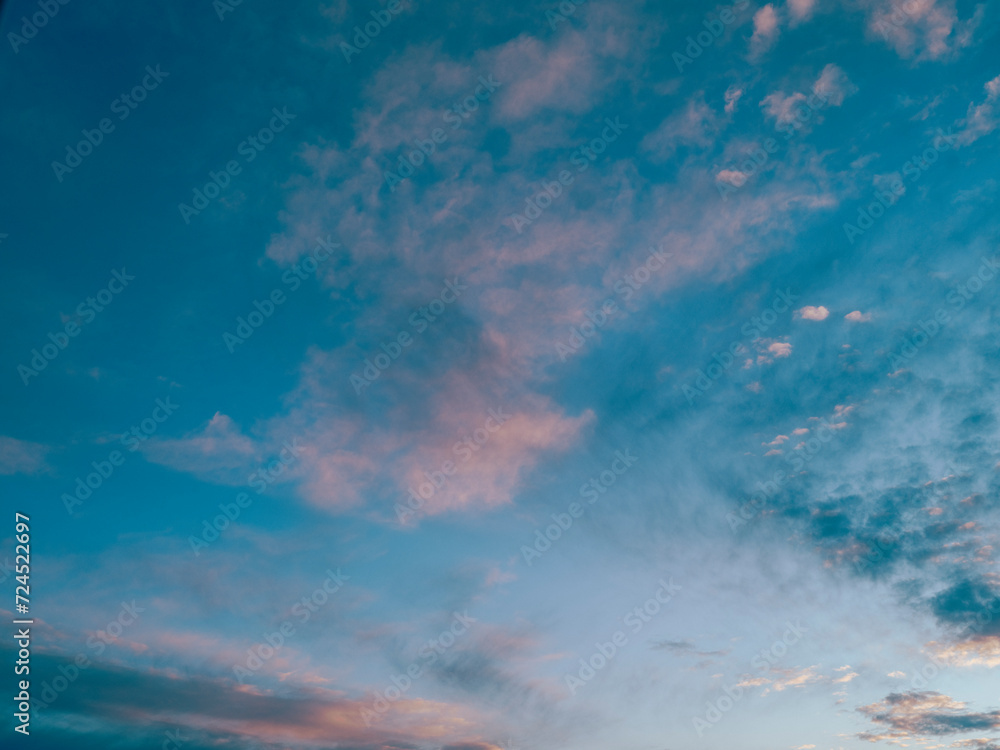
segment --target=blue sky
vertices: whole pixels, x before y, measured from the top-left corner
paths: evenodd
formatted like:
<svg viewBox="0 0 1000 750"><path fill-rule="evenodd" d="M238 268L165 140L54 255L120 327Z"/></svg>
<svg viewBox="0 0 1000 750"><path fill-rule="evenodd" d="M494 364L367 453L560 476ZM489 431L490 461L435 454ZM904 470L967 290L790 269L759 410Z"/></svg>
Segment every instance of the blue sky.
<svg viewBox="0 0 1000 750"><path fill-rule="evenodd" d="M0 459L6 509L31 517L33 648L31 745L38 748L336 748L344 750L836 749L876 745L993 750L1000 747L1000 571L996 570L1000 443L998 357L1000 65L997 4L941 0L790 0L771 3L345 3L180 2L161 7L7 0L0 13L5 156L0 234L4 377ZM4 587L13 595L14 523L1 530Z"/></svg>

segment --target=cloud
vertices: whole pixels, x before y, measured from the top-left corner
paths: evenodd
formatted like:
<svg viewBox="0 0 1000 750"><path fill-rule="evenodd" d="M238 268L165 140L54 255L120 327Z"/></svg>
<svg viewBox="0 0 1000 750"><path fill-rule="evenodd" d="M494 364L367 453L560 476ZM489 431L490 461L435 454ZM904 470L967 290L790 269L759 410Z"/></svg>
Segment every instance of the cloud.
<svg viewBox="0 0 1000 750"><path fill-rule="evenodd" d="M774 44L779 32L779 25L778 16L773 4L769 3L758 10L753 17L754 30L750 42L750 55L751 59L757 58L766 52Z"/></svg>
<svg viewBox="0 0 1000 750"><path fill-rule="evenodd" d="M237 424L227 415L218 412L202 428L178 439L152 439L143 444L141 449L148 461L193 474L203 479L222 484L239 485L245 483L247 475L266 456L265 445L245 435Z"/></svg>
<svg viewBox="0 0 1000 750"><path fill-rule="evenodd" d="M665 118L655 130L644 137L640 145L641 149L650 154L651 159L658 162L670 159L681 145L685 146L707 148L713 144L713 135L718 129L716 116L700 95L690 100L682 110Z"/></svg>
<svg viewBox="0 0 1000 750"><path fill-rule="evenodd" d="M825 66L811 87L811 93L827 103L823 106L841 107L844 100L858 90L841 68L832 63ZM804 108L808 107L809 96L802 92L797 92L787 95L782 91L776 91L766 96L760 103L766 115L774 119L776 126L794 122L801 127L805 121L799 114ZM809 119L818 119L822 115L813 112Z"/></svg>
<svg viewBox="0 0 1000 750"><path fill-rule="evenodd" d="M745 675L738 684L739 687L765 687L760 695L765 696L771 692L782 692L789 689L802 688L812 685L831 681L831 679L816 672L817 665L804 668L773 668L767 673L775 677L752 677Z"/></svg>
<svg viewBox="0 0 1000 750"><path fill-rule="evenodd" d="M652 648L662 650L667 650L679 655L692 655L701 657L718 656L724 656L730 653L732 649L710 650L712 651L698 650L693 642L687 641L678 641L662 640L652 644Z"/></svg>
<svg viewBox="0 0 1000 750"><path fill-rule="evenodd" d="M725 112L728 114L732 114L736 110L738 103L744 92L744 88L736 84L731 84L727 89L724 95L725 103Z"/></svg>
<svg viewBox="0 0 1000 750"><path fill-rule="evenodd" d="M754 342L758 355L755 361L751 359L746 360L745 367L750 367L755 363L758 365L769 364L778 358L789 358L793 350L792 344L785 341L778 341L770 339L762 339Z"/></svg>
<svg viewBox="0 0 1000 750"><path fill-rule="evenodd" d="M804 102L807 98L805 94L797 92L787 96L782 92L773 92L765 97L760 104L765 110L765 114L774 119L778 126L795 121L796 117L796 105L800 102Z"/></svg>
<svg viewBox="0 0 1000 750"><path fill-rule="evenodd" d="M959 21L954 0L910 0L905 3L897 3L884 0L868 0L868 28L870 33L881 38L902 58L918 61L944 59L973 44L973 34L983 17L984 6L980 3L972 16L965 21Z"/></svg>
<svg viewBox="0 0 1000 750"><path fill-rule="evenodd" d="M595 57L587 38L578 33L568 33L560 36L557 45L547 45L532 36L523 35L513 39L495 52L494 68L496 77L505 88L499 98L499 112L504 119L520 121L535 116L543 109L554 109L580 114L592 106L591 96L597 89Z"/></svg>
<svg viewBox="0 0 1000 750"><path fill-rule="evenodd" d="M185 675L170 670L129 668L92 661L86 670L81 670L77 683L59 696L54 708L70 717L86 718L91 726L126 736L150 726L167 725L182 729L182 735L193 736L206 746L255 744L326 746L330 744L360 750L384 750L390 747L410 747L429 744L474 747L482 721L472 709L438 701L403 698L389 704L389 709L367 727L361 712L371 709L371 700L361 696L347 697L343 691L285 682L279 695L228 680ZM71 663L68 659L47 654L34 655L42 672L56 674L57 666ZM151 747L150 743L137 742L133 747Z"/></svg>
<svg viewBox="0 0 1000 750"><path fill-rule="evenodd" d="M998 100L1000 100L1000 74L988 82L984 86L986 93L985 98L981 104L970 103L966 118L960 122L961 128L957 135L960 145L969 145L984 136L994 131L1000 123L1000 111L998 111Z"/></svg>
<svg viewBox="0 0 1000 750"><path fill-rule="evenodd" d="M811 18L816 5L816 0L788 0L787 6L789 10L791 19L791 25L794 26Z"/></svg>
<svg viewBox="0 0 1000 750"><path fill-rule="evenodd" d="M815 306L805 306L796 311L796 313L800 318L805 320L820 321L825 320L829 315L829 310L823 306L813 307Z"/></svg>
<svg viewBox="0 0 1000 750"><path fill-rule="evenodd" d="M862 313L856 310L851 312L844 316L846 320L853 322L869 322L871 319L871 313Z"/></svg>
<svg viewBox="0 0 1000 750"><path fill-rule="evenodd" d="M828 105L837 107L841 106L847 97L859 90L850 80L845 72L838 66L832 63L826 65L813 85L812 90L815 95L827 101Z"/></svg>
<svg viewBox="0 0 1000 750"><path fill-rule="evenodd" d="M742 171L723 169L715 176L718 181L732 185L735 187L741 187L745 182L747 177Z"/></svg>
<svg viewBox="0 0 1000 750"><path fill-rule="evenodd" d="M0 435L0 475L24 474L33 475L48 470L45 460L46 455L50 449L44 445Z"/></svg>
<svg viewBox="0 0 1000 750"><path fill-rule="evenodd" d="M967 641L945 645L933 641L927 644L928 649L939 659L953 665L961 667L984 666L992 668L1000 665L1000 636L993 635L973 638Z"/></svg>
<svg viewBox="0 0 1000 750"><path fill-rule="evenodd" d="M880 702L860 707L858 711L868 716L871 721L884 727L876 731L860 733L858 737L869 741L907 739L928 735L939 736L1000 728L1000 711L977 713L965 711L966 705L940 693L928 691L922 692L892 693Z"/></svg>

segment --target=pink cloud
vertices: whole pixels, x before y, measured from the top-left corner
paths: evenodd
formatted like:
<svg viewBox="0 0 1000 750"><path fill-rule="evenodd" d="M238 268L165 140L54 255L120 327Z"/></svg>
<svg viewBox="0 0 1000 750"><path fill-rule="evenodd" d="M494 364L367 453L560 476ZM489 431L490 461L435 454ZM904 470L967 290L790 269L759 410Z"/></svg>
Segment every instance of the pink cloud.
<svg viewBox="0 0 1000 750"><path fill-rule="evenodd" d="M802 319L806 320L819 321L825 320L829 315L829 310L823 306L813 307L815 306L805 306L795 312Z"/></svg>
<svg viewBox="0 0 1000 750"><path fill-rule="evenodd" d="M45 457L49 450L47 446L40 444L0 435L0 475L29 474L36 474L47 470Z"/></svg>

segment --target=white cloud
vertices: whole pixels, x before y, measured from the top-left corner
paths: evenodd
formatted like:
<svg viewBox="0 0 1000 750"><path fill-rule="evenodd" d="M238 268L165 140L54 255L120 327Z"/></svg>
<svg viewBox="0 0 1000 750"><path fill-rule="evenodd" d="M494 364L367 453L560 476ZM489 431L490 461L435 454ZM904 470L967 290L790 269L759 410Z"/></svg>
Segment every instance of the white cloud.
<svg viewBox="0 0 1000 750"><path fill-rule="evenodd" d="M871 320L871 313L863 313L857 310L855 310L844 316L846 320L853 322L867 322Z"/></svg>

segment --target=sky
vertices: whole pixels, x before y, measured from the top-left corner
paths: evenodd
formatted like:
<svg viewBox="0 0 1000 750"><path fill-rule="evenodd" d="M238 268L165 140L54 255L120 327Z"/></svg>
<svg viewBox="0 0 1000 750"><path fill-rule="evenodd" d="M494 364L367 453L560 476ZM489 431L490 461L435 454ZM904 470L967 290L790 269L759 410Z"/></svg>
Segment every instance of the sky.
<svg viewBox="0 0 1000 750"><path fill-rule="evenodd" d="M30 735L16 736L8 702L4 747L196 750L832 750L888 747L1000 749L1000 584L997 501L1000 497L1000 220L997 213L1000 117L1000 11L995 0L738 0L732 4L583 0L520 3L179 0L168 4L9 0L0 8L2 343L0 614L15 620L15 512L29 518L31 603ZM16 639L2 638L4 683L15 697Z"/></svg>

